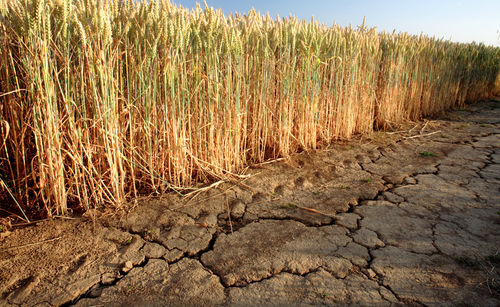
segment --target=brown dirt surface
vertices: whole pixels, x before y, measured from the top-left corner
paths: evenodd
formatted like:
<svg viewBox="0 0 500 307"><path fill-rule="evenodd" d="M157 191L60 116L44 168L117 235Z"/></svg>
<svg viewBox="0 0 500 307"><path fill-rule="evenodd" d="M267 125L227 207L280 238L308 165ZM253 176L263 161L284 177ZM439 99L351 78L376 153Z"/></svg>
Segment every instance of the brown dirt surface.
<svg viewBox="0 0 500 307"><path fill-rule="evenodd" d="M239 180L229 179L213 187L183 198L173 195L155 199L139 200L137 204L113 215L101 215L96 221L86 217L46 220L2 232L0 238L0 306L24 306L221 305L234 306L257 305L287 305L294 306L331 305L396 306L400 305L435 306L500 306L500 100L488 100L417 123L408 123L394 131L378 132L346 142L333 144L317 152L304 152L283 160L251 166Z"/></svg>

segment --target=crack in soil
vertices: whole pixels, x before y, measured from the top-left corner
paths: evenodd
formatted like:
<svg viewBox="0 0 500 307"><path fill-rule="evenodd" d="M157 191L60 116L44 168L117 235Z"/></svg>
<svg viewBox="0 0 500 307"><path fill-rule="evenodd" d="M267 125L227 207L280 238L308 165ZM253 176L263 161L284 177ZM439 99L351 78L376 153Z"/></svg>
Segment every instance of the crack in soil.
<svg viewBox="0 0 500 307"><path fill-rule="evenodd" d="M61 305L61 306L66 307L75 305L79 301L86 298L93 299L99 297L105 288L110 288L114 286L121 280L127 276L131 271L137 268L145 267L149 261L150 258L146 257L140 264L134 265L126 271L120 270L120 275L116 277L108 283L104 284L102 282L102 278L104 274L101 275L101 279L98 283L91 286L85 293L70 301Z"/></svg>
<svg viewBox="0 0 500 307"><path fill-rule="evenodd" d="M321 266L317 266L319 267L309 270L304 273L300 273L289 270L283 270L275 273L271 272L269 276L256 280L251 281L249 282L245 282L245 284L241 285L233 285L229 286L223 283L222 282L223 286L227 289L236 288L245 288L253 284L257 284L262 282L266 280L268 280L280 275L280 274L287 273L293 275L302 277L306 277L310 274L314 273L319 272L320 268L331 274L328 270L325 269ZM340 279L345 279L345 277L343 278L339 278L334 276L335 278Z"/></svg>

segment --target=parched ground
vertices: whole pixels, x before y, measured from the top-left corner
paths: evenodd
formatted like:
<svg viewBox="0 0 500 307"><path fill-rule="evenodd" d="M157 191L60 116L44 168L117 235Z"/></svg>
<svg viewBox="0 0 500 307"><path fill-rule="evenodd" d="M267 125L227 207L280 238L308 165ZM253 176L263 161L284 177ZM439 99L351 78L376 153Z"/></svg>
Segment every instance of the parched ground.
<svg viewBox="0 0 500 307"><path fill-rule="evenodd" d="M141 305L155 306L218 305L238 306L253 305L341 305L384 306L398 305L437 306L500 306L500 101L491 100L407 127L401 131L381 132L348 143L333 145L320 152L298 154L287 160L255 166L247 171L248 176L238 181L221 183L217 186L183 199L170 194L167 198L144 201L120 216L103 216L95 222L90 219L50 220L2 234L0 241L0 305L45 306L59 305L96 306Z"/></svg>

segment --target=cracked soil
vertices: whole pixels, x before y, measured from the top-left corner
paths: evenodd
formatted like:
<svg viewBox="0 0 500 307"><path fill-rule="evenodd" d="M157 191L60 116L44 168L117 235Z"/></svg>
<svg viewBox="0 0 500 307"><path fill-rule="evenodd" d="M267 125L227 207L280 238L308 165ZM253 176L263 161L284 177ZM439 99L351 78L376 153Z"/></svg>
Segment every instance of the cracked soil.
<svg viewBox="0 0 500 307"><path fill-rule="evenodd" d="M103 215L96 219L86 217L48 220L14 229L0 238L0 306L108 306L139 305L156 306L225 305L229 306L268 305L308 306L315 305L406 306L500 306L500 100L489 100L418 123L410 123L394 132L378 132L315 152L304 152L281 161L253 166L246 170L247 178L232 182L227 182L184 198L172 195L157 199L140 200L137 206L125 208L121 214Z"/></svg>

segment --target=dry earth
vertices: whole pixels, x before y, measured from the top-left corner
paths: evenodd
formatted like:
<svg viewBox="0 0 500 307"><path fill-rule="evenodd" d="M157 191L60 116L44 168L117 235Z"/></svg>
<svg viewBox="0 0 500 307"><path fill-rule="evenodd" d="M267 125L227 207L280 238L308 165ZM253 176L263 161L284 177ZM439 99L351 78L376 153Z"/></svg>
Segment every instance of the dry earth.
<svg viewBox="0 0 500 307"><path fill-rule="evenodd" d="M375 306L407 305L428 306L500 306L500 100L483 102L394 132L378 132L358 140L332 146L320 152L298 154L287 160L255 166L247 171L249 177L238 182L226 183L183 199L170 195L163 199L149 200L119 216L104 216L94 223L91 219L51 220L3 233L0 242L0 305L44 306L193 305L296 305L352 305Z"/></svg>

